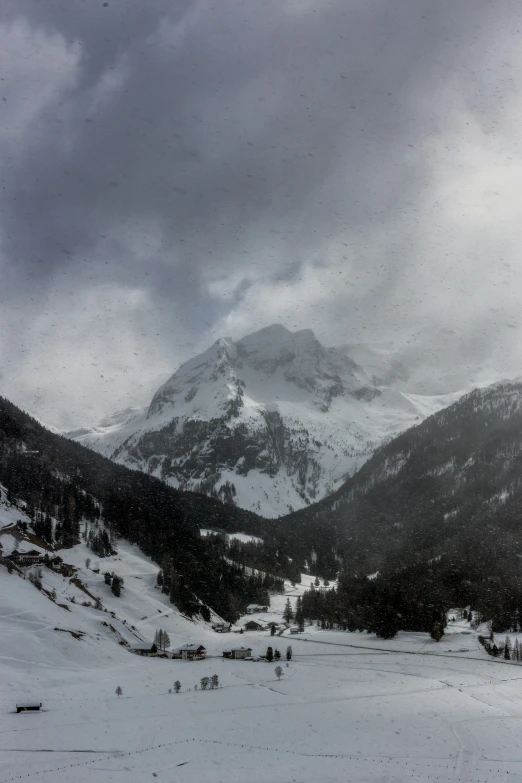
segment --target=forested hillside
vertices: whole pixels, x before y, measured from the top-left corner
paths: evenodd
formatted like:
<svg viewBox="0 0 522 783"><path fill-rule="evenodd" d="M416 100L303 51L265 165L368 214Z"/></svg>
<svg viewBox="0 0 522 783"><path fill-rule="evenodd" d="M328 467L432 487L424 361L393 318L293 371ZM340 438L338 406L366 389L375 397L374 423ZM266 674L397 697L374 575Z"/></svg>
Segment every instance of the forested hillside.
<svg viewBox="0 0 522 783"><path fill-rule="evenodd" d="M258 531L261 521L252 514L201 495L176 491L159 480L116 464L70 440L51 433L7 400L0 398L0 482L6 487L9 500L24 504L40 535L56 548L72 546L78 539L80 520L98 521L113 533L139 545L143 552L159 564L168 563L171 599L184 613L208 615L208 606L227 619L235 619L250 601L266 601L266 588L261 578L246 578L240 568L226 561L215 542L200 537L199 528L208 527L231 531L252 529ZM48 524L52 517L57 524Z"/></svg>
<svg viewBox="0 0 522 783"><path fill-rule="evenodd" d="M313 613L331 618L350 618L350 624L375 627L374 607L393 607L400 627L425 627L446 606L472 604L487 617L493 617L497 628L512 626L518 607L522 605L522 382L503 382L475 392L403 434L384 447L333 496L312 507L280 520L282 539L298 558L305 559L313 549L318 552L323 572L342 569L340 594L316 596ZM371 605L371 613L361 609Z"/></svg>

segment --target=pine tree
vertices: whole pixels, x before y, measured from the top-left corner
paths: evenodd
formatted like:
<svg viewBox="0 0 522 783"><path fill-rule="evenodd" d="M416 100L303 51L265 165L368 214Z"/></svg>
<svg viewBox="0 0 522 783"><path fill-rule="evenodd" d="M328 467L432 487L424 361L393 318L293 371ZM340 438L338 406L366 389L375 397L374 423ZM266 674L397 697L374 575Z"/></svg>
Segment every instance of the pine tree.
<svg viewBox="0 0 522 783"><path fill-rule="evenodd" d="M279 681L283 673L283 668L282 670L281 666L277 666L276 668L275 666L275 673L277 677L277 678Z"/></svg>
<svg viewBox="0 0 522 783"><path fill-rule="evenodd" d="M393 606L388 604L382 604L376 608L376 615L374 623L374 629L378 637L385 639L389 639L394 638L397 634L399 629L397 615Z"/></svg>
<svg viewBox="0 0 522 783"><path fill-rule="evenodd" d="M283 619L288 625L292 619L294 615L292 609L290 601L290 598L287 598L284 611L283 614Z"/></svg>
<svg viewBox="0 0 522 783"><path fill-rule="evenodd" d="M116 597L120 597L121 593L121 588L123 584L123 579L114 574L111 586L111 591Z"/></svg>
<svg viewBox="0 0 522 783"><path fill-rule="evenodd" d="M505 641L504 650L504 659L509 660L511 660L511 645L509 637L506 637Z"/></svg>
<svg viewBox="0 0 522 783"><path fill-rule="evenodd" d="M443 623L439 620L434 620L431 627L430 634L431 638L435 640L433 641L439 642L444 634L444 628Z"/></svg>
<svg viewBox="0 0 522 783"><path fill-rule="evenodd" d="M219 685L219 681L218 676L217 674L213 674L211 678L211 688L213 689L218 687Z"/></svg>
<svg viewBox="0 0 522 783"><path fill-rule="evenodd" d="M290 645L287 647L286 654L286 660L289 661L292 659L292 648Z"/></svg>
<svg viewBox="0 0 522 783"><path fill-rule="evenodd" d="M206 677L201 678L200 684L201 688L201 690L206 690L210 682L209 677L204 676Z"/></svg>
<svg viewBox="0 0 522 783"><path fill-rule="evenodd" d="M276 660L280 660L281 656L281 654L279 650L277 649L275 649L274 654L274 659Z"/></svg>
<svg viewBox="0 0 522 783"><path fill-rule="evenodd" d="M270 645L267 649L266 656L265 656L267 661L270 662L272 662L274 658L274 655L273 650L271 646Z"/></svg>
<svg viewBox="0 0 522 783"><path fill-rule="evenodd" d="M122 686L118 686L115 692L119 699L121 695L122 695L123 691L121 687Z"/></svg>
<svg viewBox="0 0 522 783"><path fill-rule="evenodd" d="M109 572L105 572L104 575L104 581L106 585L111 586L112 580L112 574Z"/></svg>
<svg viewBox="0 0 522 783"><path fill-rule="evenodd" d="M174 683L174 689L175 693L179 693L179 692L181 688L181 684L179 680L176 680Z"/></svg>
<svg viewBox="0 0 522 783"><path fill-rule="evenodd" d="M301 597L297 597L296 606L295 619L298 626L300 632L304 632L304 616L302 608L302 604Z"/></svg>
<svg viewBox="0 0 522 783"><path fill-rule="evenodd" d="M273 622L271 625L271 631L270 635L273 636L275 635L275 625Z"/></svg>

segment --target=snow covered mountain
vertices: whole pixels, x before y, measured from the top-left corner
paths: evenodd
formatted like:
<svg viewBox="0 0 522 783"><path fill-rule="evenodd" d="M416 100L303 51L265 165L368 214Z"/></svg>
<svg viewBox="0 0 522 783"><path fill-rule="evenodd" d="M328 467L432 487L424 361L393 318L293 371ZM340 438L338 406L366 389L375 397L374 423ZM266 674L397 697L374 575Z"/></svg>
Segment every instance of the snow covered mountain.
<svg viewBox="0 0 522 783"><path fill-rule="evenodd" d="M207 493L269 517L276 517L314 502L335 490L371 456L378 446L433 413L457 400L461 393L429 397L400 391L398 382L404 382L404 369L390 363L385 354L354 346L354 353L368 359L369 369L353 360L349 348L324 348L309 329L292 333L280 325L272 325L237 341L220 338L207 351L184 363L154 396L147 410L129 409L106 419L91 431L69 432L68 436L118 462L162 478L175 487ZM380 354L384 360L379 369Z"/></svg>
<svg viewBox="0 0 522 783"><path fill-rule="evenodd" d="M335 494L308 508L300 510L278 521L276 547L290 553L294 563L305 561L312 547L316 555L316 566L324 573L336 573L335 551L342 556L346 570L367 575L416 565L422 578L426 567L436 561L445 572L448 596L456 579L457 569L468 586L475 580L474 595L494 596L489 580L501 582L506 595L511 595L507 580L520 578L520 550L522 510L522 378L502 381L473 391L382 447ZM444 580L440 572L433 580L439 590ZM420 595L427 589L418 582L415 588Z"/></svg>

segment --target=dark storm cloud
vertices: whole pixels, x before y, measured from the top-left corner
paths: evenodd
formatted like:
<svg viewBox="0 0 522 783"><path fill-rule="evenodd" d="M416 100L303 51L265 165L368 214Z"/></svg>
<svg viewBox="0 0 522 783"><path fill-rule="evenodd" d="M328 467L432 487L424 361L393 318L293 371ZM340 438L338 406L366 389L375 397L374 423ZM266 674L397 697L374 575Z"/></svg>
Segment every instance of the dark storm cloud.
<svg viewBox="0 0 522 783"><path fill-rule="evenodd" d="M187 349L172 350L173 332L182 340L199 339L217 324L250 325L237 306L279 284L297 291L309 263L321 263L336 272L349 267L354 279L339 300L338 285L324 293L332 311L345 319L345 330L362 339L359 316L346 305L359 297L373 336L379 331L372 318L376 300L384 311L419 259L411 257L411 237L418 229L415 203L430 174L430 161L417 151L427 135L440 133L445 113L434 102L467 57L466 106L482 122L488 107L498 108L498 95L473 69L479 67L492 7L490 2L403 0L397 8L385 0L268 1L261 4L234 0L102 2L4 1L2 23L6 40L18 29L17 43L26 41L25 59L58 56L46 82L57 82L37 112L18 125L0 141L4 151L1 225L4 278L12 302L18 301L25 320L31 295L46 306L50 320L41 329L59 347L59 332L78 314L78 302L66 309L64 294L77 298L107 334L130 329L124 313L139 309L132 324L142 323L125 350L146 334L164 354L154 365L154 372L166 369L167 360L182 358ZM36 104L38 96L30 75L19 76L15 57L7 74L4 116L22 101ZM151 368L131 365L112 371L133 380ZM89 356L98 338L86 322L81 329ZM390 236L378 244L387 261L372 249L373 235L390 226ZM403 222L407 212L410 229L394 237L394 224ZM500 0L494 7L514 14L514 4ZM36 335L28 348L38 368ZM341 249L332 260L326 248L335 242ZM322 339L329 338L326 319Z"/></svg>
<svg viewBox="0 0 522 783"><path fill-rule="evenodd" d="M292 237L297 228L306 243L314 233L327 233L337 216L331 214L331 195L317 193L336 167L353 163L353 191L341 205L356 221L369 220L365 175L357 161L368 157L374 146L383 160L406 131L411 114L409 87L413 77L419 78L427 47L436 47L445 31L434 14L421 14L432 3L411 3L401 11L399 30L388 3L369 3L351 11L347 2L325 4L316 12L285 12L284 2L251 5L196 3L156 3L100 3L16 3L15 13L81 43L82 61L77 87L48 116L39 118L43 128L35 149L7 169L6 204L10 244L22 262L37 256L43 258L38 270L43 276L59 267L77 264L80 256L99 247L106 231L116 244L128 225L148 217L158 222L165 248L148 283L162 293L166 270L228 261L247 226L264 222ZM94 95L104 77L110 78L112 71L122 69L122 84L98 107ZM140 272L140 263L127 254L125 270L116 251L112 273L118 277ZM298 217L311 201L319 216L312 227ZM56 142L56 123L62 121L71 140L69 147ZM372 209L389 209L393 195L384 190Z"/></svg>

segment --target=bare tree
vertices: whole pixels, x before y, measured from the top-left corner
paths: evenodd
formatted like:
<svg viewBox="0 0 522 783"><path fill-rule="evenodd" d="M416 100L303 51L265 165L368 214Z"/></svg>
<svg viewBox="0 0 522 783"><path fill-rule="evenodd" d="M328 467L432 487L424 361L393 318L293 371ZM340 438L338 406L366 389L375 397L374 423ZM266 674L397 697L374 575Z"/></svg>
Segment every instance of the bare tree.
<svg viewBox="0 0 522 783"><path fill-rule="evenodd" d="M169 636L167 632L162 629L160 629L155 632L154 642L160 651L165 651L171 644Z"/></svg>
<svg viewBox="0 0 522 783"><path fill-rule="evenodd" d="M275 673L276 675L278 680L280 680L280 679L283 674L283 670L281 666L277 666L276 668L275 666Z"/></svg>

